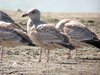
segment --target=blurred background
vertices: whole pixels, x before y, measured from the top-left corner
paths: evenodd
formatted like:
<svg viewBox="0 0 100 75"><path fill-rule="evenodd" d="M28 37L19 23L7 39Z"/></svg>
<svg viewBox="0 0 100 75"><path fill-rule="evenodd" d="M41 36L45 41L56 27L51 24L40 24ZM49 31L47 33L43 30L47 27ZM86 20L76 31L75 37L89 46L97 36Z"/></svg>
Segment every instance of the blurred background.
<svg viewBox="0 0 100 75"><path fill-rule="evenodd" d="M0 0L1 1L0 4L0 9L10 9L10 10L14 9L15 10L20 9L25 11L29 9L35 7L33 8L38 8L39 9L43 12L91 12L95 13L95 12L99 13L100 11L100 0L49 0L51 1L47 0Z"/></svg>

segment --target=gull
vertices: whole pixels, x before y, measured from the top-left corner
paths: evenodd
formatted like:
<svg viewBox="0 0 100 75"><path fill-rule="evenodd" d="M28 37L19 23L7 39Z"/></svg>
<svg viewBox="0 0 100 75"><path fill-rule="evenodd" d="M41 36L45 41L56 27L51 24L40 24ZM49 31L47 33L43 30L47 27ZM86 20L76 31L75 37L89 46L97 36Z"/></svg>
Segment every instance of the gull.
<svg viewBox="0 0 100 75"><path fill-rule="evenodd" d="M35 46L35 43L34 45L28 36L27 33L22 30L23 29L16 28L16 26L14 24L5 22L4 21L0 21L0 38L1 52L0 50L1 60L3 56L3 50L4 52L3 47L3 46L10 47L14 47L20 45L25 44L33 46Z"/></svg>
<svg viewBox="0 0 100 75"><path fill-rule="evenodd" d="M83 24L77 21L68 19L64 19L60 21L56 24L55 28L56 28L62 32L64 32L66 34L72 39L76 41L81 42L92 45L100 49L100 40L97 35L97 34L92 31L89 29Z"/></svg>
<svg viewBox="0 0 100 75"><path fill-rule="evenodd" d="M0 59L2 59L3 55L3 50L4 52L3 47L3 46L10 47L14 47L18 45L21 45L27 43L25 44L35 46L30 39L25 31L16 23L12 20L11 19L6 13L0 11L0 43L1 47L0 52Z"/></svg>
<svg viewBox="0 0 100 75"><path fill-rule="evenodd" d="M5 21L3 22L11 23L16 27L20 29L21 29L26 32L26 30L24 29L13 20L8 14L3 11L0 10L0 21Z"/></svg>
<svg viewBox="0 0 100 75"><path fill-rule="evenodd" d="M15 31L20 34L21 37L26 38L27 43L31 44L29 45L34 45L31 41L26 32L28 32L24 29L13 20L9 15L4 12L0 10L0 29L11 29Z"/></svg>
<svg viewBox="0 0 100 75"><path fill-rule="evenodd" d="M10 16L3 11L0 10L0 21L3 21L13 23L15 22Z"/></svg>
<svg viewBox="0 0 100 75"><path fill-rule="evenodd" d="M34 8L32 9L30 9L27 13L22 15L22 17L28 16L29 18L28 22L27 23L27 31L30 38L34 43L35 44L40 47L42 48L40 51L39 62L41 62L41 58L42 50L43 49L47 49L48 52L47 57L47 63L49 60L49 52L51 49L62 48L69 48L71 50L75 49L74 45L70 43L72 42L71 41L70 38L66 35L68 34L65 34L57 30L54 26L55 25L45 23L45 22L40 20L41 15L39 10Z"/></svg>

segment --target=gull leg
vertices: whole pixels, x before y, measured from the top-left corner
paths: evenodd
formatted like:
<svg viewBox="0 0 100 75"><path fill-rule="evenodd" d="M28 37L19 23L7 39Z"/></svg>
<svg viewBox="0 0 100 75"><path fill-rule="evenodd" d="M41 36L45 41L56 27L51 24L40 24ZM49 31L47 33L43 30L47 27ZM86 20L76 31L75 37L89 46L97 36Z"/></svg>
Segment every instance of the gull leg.
<svg viewBox="0 0 100 75"><path fill-rule="evenodd" d="M71 54L72 58L76 59L77 51L77 49L73 50L72 49Z"/></svg>
<svg viewBox="0 0 100 75"><path fill-rule="evenodd" d="M41 58L42 52L42 47L40 51L39 62L41 62Z"/></svg>
<svg viewBox="0 0 100 75"><path fill-rule="evenodd" d="M3 56L3 47L1 45L0 52L0 60L2 60Z"/></svg>
<svg viewBox="0 0 100 75"><path fill-rule="evenodd" d="M48 49L47 58L47 62L49 62L49 55L50 51Z"/></svg>
<svg viewBox="0 0 100 75"><path fill-rule="evenodd" d="M75 58L76 60L77 50L77 49L73 50L69 50L68 57L68 59Z"/></svg>
<svg viewBox="0 0 100 75"><path fill-rule="evenodd" d="M75 53L75 57L73 58L77 59L77 49L75 50L76 52Z"/></svg>
<svg viewBox="0 0 100 75"><path fill-rule="evenodd" d="M66 55L68 55L67 59L71 59L71 50L69 50L68 54Z"/></svg>
<svg viewBox="0 0 100 75"><path fill-rule="evenodd" d="M77 49L71 51L71 55L72 57L71 58L75 60L75 63L79 62L76 60L78 60L77 57Z"/></svg>
<svg viewBox="0 0 100 75"><path fill-rule="evenodd" d="M77 57L77 50L76 48L75 52L76 50L74 58L77 63L78 58Z"/></svg>

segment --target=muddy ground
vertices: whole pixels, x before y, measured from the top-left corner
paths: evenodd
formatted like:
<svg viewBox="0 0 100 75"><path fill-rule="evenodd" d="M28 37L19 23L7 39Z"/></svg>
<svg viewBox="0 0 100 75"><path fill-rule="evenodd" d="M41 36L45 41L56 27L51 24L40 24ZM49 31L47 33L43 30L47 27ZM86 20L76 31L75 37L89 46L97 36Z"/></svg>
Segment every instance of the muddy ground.
<svg viewBox="0 0 100 75"><path fill-rule="evenodd" d="M9 48L5 46L3 50L4 50L4 53L3 58L4 59L0 60L0 75L100 75L100 49L98 49L94 47L89 45L90 46L79 48L77 48L77 52L76 59L75 58L71 59L67 59L67 57L68 49L61 49L51 50L50 53L50 58L49 62L46 62L47 56L46 58L47 52L46 50L43 50L42 58L42 62L38 62L40 48L38 47L34 47L25 45L21 45L13 48L9 47ZM82 14L78 13L62 13L64 14L47 13L45 14L43 13L42 19L50 23L55 23L59 21L61 19L65 18L69 18L77 20L87 25L88 28L98 33L98 37L100 34L100 14L94 14L86 13ZM12 13L6 11L16 22L20 24L26 28L26 22L27 18L22 18L20 17L22 13L23 12L10 12Z"/></svg>

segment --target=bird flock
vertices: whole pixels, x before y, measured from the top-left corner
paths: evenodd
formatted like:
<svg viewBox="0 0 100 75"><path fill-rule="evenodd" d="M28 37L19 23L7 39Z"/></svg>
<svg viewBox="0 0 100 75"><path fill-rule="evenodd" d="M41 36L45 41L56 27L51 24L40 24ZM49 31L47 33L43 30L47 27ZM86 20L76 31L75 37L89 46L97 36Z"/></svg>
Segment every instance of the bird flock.
<svg viewBox="0 0 100 75"><path fill-rule="evenodd" d="M98 48L100 48L100 40L95 32L94 32L90 30L83 24L77 21L69 19L65 19L61 20L56 24L49 24L46 22L41 20L41 14L39 10L35 8L32 8L27 12L22 15L22 17L27 17L29 18L27 22L27 32L24 28L19 25L10 17L5 13L2 11L0 11L0 43L1 47L0 52L1 60L3 56L3 46L5 46L5 44L9 43L13 43L12 45L8 44L11 46L9 47L15 47L16 45L25 44L33 46L36 46L41 47L40 51L39 62L41 62L42 52L42 50L47 50L47 62L49 61L49 57L50 51L59 48L66 48L64 49L69 50L68 57L68 59L72 58L72 54L71 52L77 48L77 42L80 42L92 45ZM76 55L78 54L76 53L75 53Z"/></svg>

